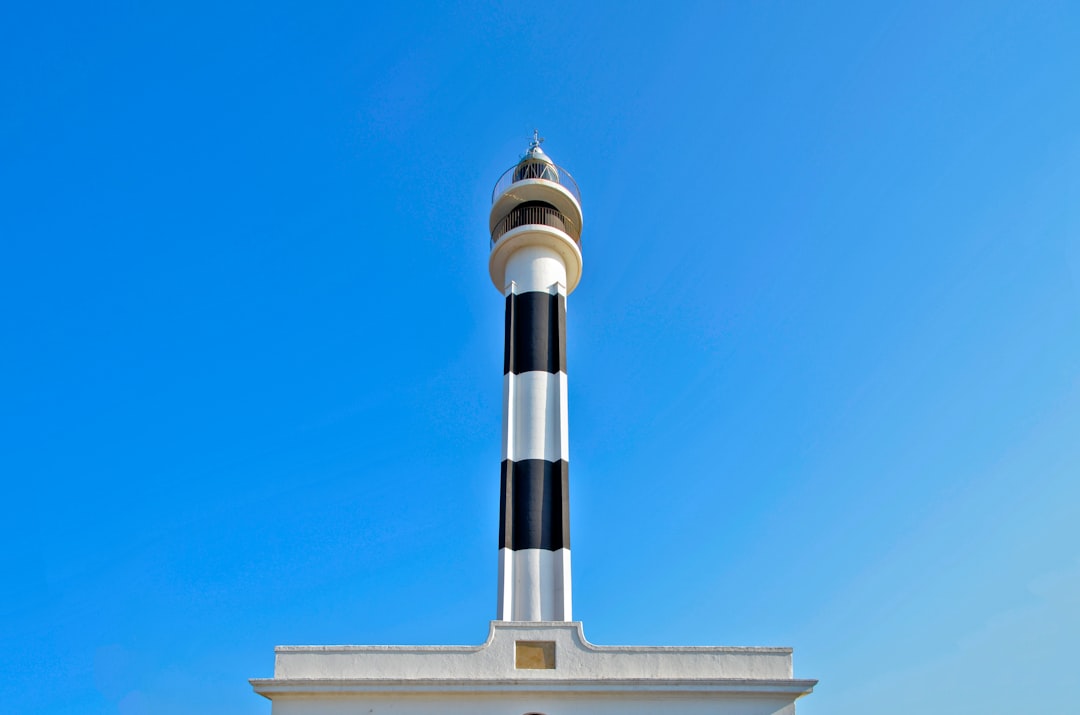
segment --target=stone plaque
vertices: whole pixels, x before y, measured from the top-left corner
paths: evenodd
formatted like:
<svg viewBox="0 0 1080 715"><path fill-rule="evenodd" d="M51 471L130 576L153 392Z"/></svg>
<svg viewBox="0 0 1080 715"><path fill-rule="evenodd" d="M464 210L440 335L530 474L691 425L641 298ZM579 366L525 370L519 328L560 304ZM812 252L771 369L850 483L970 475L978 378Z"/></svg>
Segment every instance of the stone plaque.
<svg viewBox="0 0 1080 715"><path fill-rule="evenodd" d="M551 641L515 641L515 668L520 669L555 669L555 643Z"/></svg>

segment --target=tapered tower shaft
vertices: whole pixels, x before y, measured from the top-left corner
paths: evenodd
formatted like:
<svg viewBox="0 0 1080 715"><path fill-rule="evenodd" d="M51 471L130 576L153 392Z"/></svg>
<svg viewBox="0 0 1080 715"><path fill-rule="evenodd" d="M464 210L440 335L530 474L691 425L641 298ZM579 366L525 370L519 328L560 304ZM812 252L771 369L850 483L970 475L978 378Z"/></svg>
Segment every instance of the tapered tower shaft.
<svg viewBox="0 0 1080 715"><path fill-rule="evenodd" d="M523 621L572 621L569 521L569 466L565 329L567 296L576 286L581 274L580 232L581 212L577 188L568 174L545 156L536 138L524 158L497 183L491 212L492 250L489 267L493 282L505 295L504 387L499 552L498 620Z"/></svg>

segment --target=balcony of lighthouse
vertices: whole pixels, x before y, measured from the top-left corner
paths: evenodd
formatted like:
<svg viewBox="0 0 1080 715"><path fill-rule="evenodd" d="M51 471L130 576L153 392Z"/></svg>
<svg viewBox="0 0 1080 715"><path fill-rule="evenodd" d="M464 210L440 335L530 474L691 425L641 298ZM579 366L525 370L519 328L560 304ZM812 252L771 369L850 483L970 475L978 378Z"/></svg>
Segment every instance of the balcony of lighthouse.
<svg viewBox="0 0 1080 715"><path fill-rule="evenodd" d="M567 170L546 160L538 159L527 159L506 170L496 183L492 195L492 204L496 203L501 195L514 183L538 181L550 182L561 186L567 190L579 205L581 201L580 192L576 182Z"/></svg>
<svg viewBox="0 0 1080 715"><path fill-rule="evenodd" d="M528 201L517 205L504 217L496 223L491 232L491 247L495 245L503 235L512 230L524 226L535 225L546 226L560 230L570 236L576 244L580 245L581 227L574 219L564 214L550 204L540 201Z"/></svg>

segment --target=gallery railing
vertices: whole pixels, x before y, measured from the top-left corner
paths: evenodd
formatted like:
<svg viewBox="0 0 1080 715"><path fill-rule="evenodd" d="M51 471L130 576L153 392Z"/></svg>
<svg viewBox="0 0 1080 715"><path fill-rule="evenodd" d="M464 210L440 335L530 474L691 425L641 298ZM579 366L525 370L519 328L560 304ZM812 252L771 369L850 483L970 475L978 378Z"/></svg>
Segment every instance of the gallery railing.
<svg viewBox="0 0 1080 715"><path fill-rule="evenodd" d="M568 190L580 204L581 202L580 192L576 183L570 173L561 167L545 162L528 162L514 165L504 173L497 182L493 190L492 197L492 203L513 183L528 179L538 179L560 184Z"/></svg>
<svg viewBox="0 0 1080 715"><path fill-rule="evenodd" d="M576 243L580 243L580 227L571 219L552 207L538 206L527 206L513 209L508 215L498 222L492 231L491 236L492 245L498 241L504 234L513 229L527 225L543 225L558 229L569 235Z"/></svg>

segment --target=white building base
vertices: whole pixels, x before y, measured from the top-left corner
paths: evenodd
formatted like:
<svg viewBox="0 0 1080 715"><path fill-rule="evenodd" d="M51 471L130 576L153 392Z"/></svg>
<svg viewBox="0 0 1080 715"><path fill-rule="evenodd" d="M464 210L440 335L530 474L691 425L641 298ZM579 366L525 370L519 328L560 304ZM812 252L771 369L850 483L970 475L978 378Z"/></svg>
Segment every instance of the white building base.
<svg viewBox="0 0 1080 715"><path fill-rule="evenodd" d="M580 622L493 622L486 642L479 646L288 646L276 648L274 678L250 680L255 691L272 700L272 715L343 715L347 714L442 715L794 715L796 698L811 692L817 681L793 679L791 648L594 646L585 640Z"/></svg>

